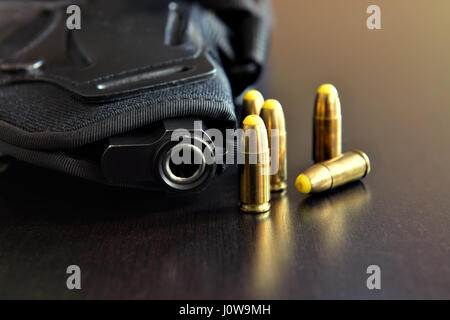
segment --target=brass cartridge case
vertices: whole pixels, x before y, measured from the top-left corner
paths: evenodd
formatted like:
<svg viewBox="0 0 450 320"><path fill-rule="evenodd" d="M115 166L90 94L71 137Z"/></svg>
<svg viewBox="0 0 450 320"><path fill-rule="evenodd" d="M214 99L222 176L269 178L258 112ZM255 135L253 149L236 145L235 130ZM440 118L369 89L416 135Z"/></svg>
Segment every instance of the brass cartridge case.
<svg viewBox="0 0 450 320"><path fill-rule="evenodd" d="M336 88L330 84L323 84L318 89L316 97L313 124L313 159L315 163L331 159L341 154L342 142L342 120L340 100Z"/></svg>
<svg viewBox="0 0 450 320"><path fill-rule="evenodd" d="M271 174L270 179L271 187L271 191L276 192L287 189L287 148L286 135L287 137L284 112L281 105L277 100L269 99L264 104L262 108L261 115L266 127L268 136L269 146L271 154Z"/></svg>
<svg viewBox="0 0 450 320"><path fill-rule="evenodd" d="M264 99L262 94L259 91L255 90L250 90L245 93L243 103L243 118L244 118L249 115L260 115L261 110L264 103Z"/></svg>
<svg viewBox="0 0 450 320"><path fill-rule="evenodd" d="M250 213L262 213L270 210L270 193L269 156L269 150L267 134L263 120L258 115L248 115L243 122L243 135L241 140L240 151L244 153L245 163L240 166L240 207L242 211Z"/></svg>
<svg viewBox="0 0 450 320"><path fill-rule="evenodd" d="M329 190L353 181L359 180L369 174L371 167L369 158L363 151L355 150L341 155L333 159L318 163L309 168L297 177L296 186L299 192L307 194L310 193L317 193Z"/></svg>

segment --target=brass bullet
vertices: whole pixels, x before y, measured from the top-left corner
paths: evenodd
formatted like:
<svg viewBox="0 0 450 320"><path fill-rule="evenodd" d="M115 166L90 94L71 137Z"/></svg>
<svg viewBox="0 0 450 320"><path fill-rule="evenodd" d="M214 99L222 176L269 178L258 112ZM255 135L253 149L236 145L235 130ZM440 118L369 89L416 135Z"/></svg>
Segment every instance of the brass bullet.
<svg viewBox="0 0 450 320"><path fill-rule="evenodd" d="M242 211L250 213L262 213L270 210L270 195L269 152L268 139L266 129L263 120L257 115L248 115L243 122L243 134L240 148L244 154L245 163L240 168L240 207Z"/></svg>
<svg viewBox="0 0 450 320"><path fill-rule="evenodd" d="M276 192L287 189L287 168L286 127L284 113L281 105L277 100L269 99L263 105L261 112L261 117L265 124L267 131L270 151L272 160L271 167L272 174L270 177L271 191ZM275 152L277 154L271 154ZM273 143L277 145L272 145Z"/></svg>
<svg viewBox="0 0 450 320"><path fill-rule="evenodd" d="M332 84L324 84L319 87L316 97L313 126L314 126L313 137L313 159L315 163L331 159L341 154L342 136L342 122L341 107L337 89Z"/></svg>
<svg viewBox="0 0 450 320"><path fill-rule="evenodd" d="M370 161L367 155L363 152L355 149L354 151L348 152L330 160L318 163L309 168L297 177L296 182L296 187L298 191L305 194L312 193L317 193L329 190L353 181L355 181L365 177L370 172L371 168Z"/></svg>
<svg viewBox="0 0 450 320"><path fill-rule="evenodd" d="M264 103L264 99L262 94L259 91L255 90L250 90L245 93L244 97L243 106L243 117L245 117L249 115L259 115L261 111L261 109Z"/></svg>

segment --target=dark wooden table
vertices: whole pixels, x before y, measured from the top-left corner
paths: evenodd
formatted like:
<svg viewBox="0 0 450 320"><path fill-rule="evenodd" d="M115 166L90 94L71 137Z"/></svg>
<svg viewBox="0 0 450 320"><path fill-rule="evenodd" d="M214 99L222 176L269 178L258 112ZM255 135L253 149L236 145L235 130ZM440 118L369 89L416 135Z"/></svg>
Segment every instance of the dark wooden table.
<svg viewBox="0 0 450 320"><path fill-rule="evenodd" d="M239 213L237 174L233 169L201 195L176 198L159 194L112 189L44 170L16 163L0 178L0 298L270 298L450 298L450 43L448 39L450 3L446 0L380 2L382 13L382 30L369 31L366 27L368 1L276 1L277 24L274 34L271 64L266 73L267 85L265 96L280 99L285 109L288 125L289 191L273 200L273 208L269 216L252 216ZM343 108L343 150L358 148L368 153L373 163L373 173L363 181L324 195L309 197L298 194L293 185L297 174L311 164L312 114L315 90L322 82L331 82L339 89ZM66 267L72 264L80 265L82 273L82 290L69 291L66 287ZM381 269L381 290L368 290L366 285L368 265L378 265Z"/></svg>

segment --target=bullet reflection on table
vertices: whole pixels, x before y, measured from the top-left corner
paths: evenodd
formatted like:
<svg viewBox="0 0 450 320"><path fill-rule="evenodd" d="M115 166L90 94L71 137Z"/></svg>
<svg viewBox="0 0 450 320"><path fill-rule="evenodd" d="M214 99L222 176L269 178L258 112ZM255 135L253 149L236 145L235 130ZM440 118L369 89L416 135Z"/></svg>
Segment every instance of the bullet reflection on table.
<svg viewBox="0 0 450 320"><path fill-rule="evenodd" d="M318 236L330 253L340 254L340 248L344 241L350 236L348 228L350 223L364 208L370 202L370 191L362 182L359 181L324 194L310 196L300 203L298 210L302 223L306 225L313 225L315 230L318 232Z"/></svg>
<svg viewBox="0 0 450 320"><path fill-rule="evenodd" d="M255 247L252 251L251 264L251 287L252 293L258 295L254 298L266 298L276 296L281 288L293 255L293 246L291 213L289 209L289 202L285 192L272 194L271 201L272 205L270 213L258 216L250 216L249 218L257 219L255 234Z"/></svg>

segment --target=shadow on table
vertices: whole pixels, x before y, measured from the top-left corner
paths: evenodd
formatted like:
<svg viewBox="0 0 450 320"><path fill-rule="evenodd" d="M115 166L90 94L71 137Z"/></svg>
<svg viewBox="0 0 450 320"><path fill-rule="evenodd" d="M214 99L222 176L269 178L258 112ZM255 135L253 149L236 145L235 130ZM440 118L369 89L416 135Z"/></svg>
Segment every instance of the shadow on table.
<svg viewBox="0 0 450 320"><path fill-rule="evenodd" d="M9 215L31 217L51 217L60 219L87 218L95 220L124 219L156 213L163 213L169 215L185 214L194 212L201 216L202 212L210 211L215 208L228 209L237 207L238 193L236 174L233 169L222 176L216 178L206 190L199 193L186 195L180 194L167 194L163 192L111 187L73 177L53 171L34 167L21 163L13 163L8 170L0 175L0 217L4 217Z"/></svg>

